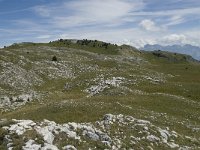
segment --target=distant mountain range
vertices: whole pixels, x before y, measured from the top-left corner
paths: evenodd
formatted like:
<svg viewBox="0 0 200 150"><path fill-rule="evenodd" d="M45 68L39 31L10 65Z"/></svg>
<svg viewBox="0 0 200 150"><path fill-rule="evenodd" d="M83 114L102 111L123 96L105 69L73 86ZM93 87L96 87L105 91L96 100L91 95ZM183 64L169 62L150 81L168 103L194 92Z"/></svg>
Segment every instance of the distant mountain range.
<svg viewBox="0 0 200 150"><path fill-rule="evenodd" d="M196 46L193 46L189 44L183 45L173 45L163 46L158 44L152 45L148 44L143 47L139 49L144 50L146 50L150 51L157 50L161 50L165 51L174 52L185 54L191 55L194 58L198 60L200 60L200 47Z"/></svg>

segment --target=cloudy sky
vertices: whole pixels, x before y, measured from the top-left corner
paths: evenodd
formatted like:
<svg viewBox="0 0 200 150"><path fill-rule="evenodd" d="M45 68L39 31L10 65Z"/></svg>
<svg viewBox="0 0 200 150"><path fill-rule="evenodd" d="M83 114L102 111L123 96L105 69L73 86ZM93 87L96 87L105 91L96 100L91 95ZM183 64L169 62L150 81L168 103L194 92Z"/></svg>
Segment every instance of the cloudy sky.
<svg viewBox="0 0 200 150"><path fill-rule="evenodd" d="M137 47L143 46L145 44L160 44L164 45L181 44L190 44L200 46L200 0L0 0L0 46L8 45L13 43L25 41L40 42L46 42L51 40L55 40L59 38L71 38L82 39L84 38L101 40L116 43L124 43L133 45Z"/></svg>

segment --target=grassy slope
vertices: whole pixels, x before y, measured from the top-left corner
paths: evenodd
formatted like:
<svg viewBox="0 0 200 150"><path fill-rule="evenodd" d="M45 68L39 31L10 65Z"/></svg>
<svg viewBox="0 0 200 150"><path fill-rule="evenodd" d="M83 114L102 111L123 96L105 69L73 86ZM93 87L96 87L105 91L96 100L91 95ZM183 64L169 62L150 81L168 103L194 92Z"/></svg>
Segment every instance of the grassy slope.
<svg viewBox="0 0 200 150"><path fill-rule="evenodd" d="M172 62L162 58L158 58L150 53L131 51L126 47L116 54L114 49L111 47L111 53L116 55L108 55L109 59L105 60L103 59L99 60L100 55L78 51L70 52L73 57L85 56L87 59L79 61L78 63L91 64L97 64L99 67L97 71L88 71L81 73L77 69L77 78L68 80L67 79L51 80L46 79L45 84L39 87L34 87L38 90L50 92L39 104L37 100L19 109L1 114L1 118L8 118L41 120L46 119L53 120L60 123L71 121L83 122L96 120L107 113L120 114L120 113L134 116L137 118L147 118L156 124L166 127L167 126L174 130L184 134L194 136L198 139L200 136L199 132L192 132L192 129L185 127L188 125L200 126L200 120L199 116L200 112L200 77L200 64L196 63L183 61L177 62ZM86 98L87 94L83 91L86 86L86 82L99 74L103 74L105 76L122 76L132 80L136 79L130 76L130 74L139 78L143 75L155 74L158 73L162 73L165 75L171 75L174 77L166 77L167 82L155 84L145 80L142 80L136 84L129 83L127 86L134 90L140 90L143 94L135 92L122 95L118 94L114 95L106 94L106 91L99 95L90 98ZM118 56L130 57L134 57L136 56L148 61L140 64L130 61L119 61ZM79 86L74 86L70 91L63 91L63 86L67 82L74 83L84 82ZM30 59L40 59L38 60L47 59L44 52L44 55L39 54L38 56L28 55L24 54ZM88 51L97 52L103 54L107 54L104 49L98 48L97 49L89 48ZM71 48L85 49L88 46L72 45ZM55 54L60 58L62 54L51 52L50 51L48 59ZM54 48L64 46L60 43L56 43L60 46L49 44ZM27 50L37 48L37 46L30 46L26 47ZM156 119L151 117L156 115ZM8 48L11 52L13 49ZM39 55L42 56L38 58Z"/></svg>

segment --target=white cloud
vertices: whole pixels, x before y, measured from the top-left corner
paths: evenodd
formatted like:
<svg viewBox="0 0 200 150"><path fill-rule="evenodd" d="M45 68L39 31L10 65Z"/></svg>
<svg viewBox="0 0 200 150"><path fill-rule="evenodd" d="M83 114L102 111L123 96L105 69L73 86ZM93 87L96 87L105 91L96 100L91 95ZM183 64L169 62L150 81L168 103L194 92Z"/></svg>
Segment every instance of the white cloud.
<svg viewBox="0 0 200 150"><path fill-rule="evenodd" d="M35 38L42 39L50 39L51 37L51 35L40 35L42 36L38 36Z"/></svg>
<svg viewBox="0 0 200 150"><path fill-rule="evenodd" d="M47 8L49 7L41 6L37 6L33 8L35 12L36 11L40 16L45 17L50 17L51 9Z"/></svg>
<svg viewBox="0 0 200 150"><path fill-rule="evenodd" d="M92 0L82 1L78 0L80 1L75 1L71 3L70 4L66 3L66 6L71 8L72 9L76 12L76 15L84 17L88 17L92 19L103 21L107 21L116 19L129 15L129 13L133 11L140 10L143 6L143 5L142 1L136 0L131 1L133 2L126 0Z"/></svg>
<svg viewBox="0 0 200 150"><path fill-rule="evenodd" d="M199 41L200 34L200 28L195 28L184 32L184 34L187 38L187 39L191 45L200 46L200 39Z"/></svg>
<svg viewBox="0 0 200 150"><path fill-rule="evenodd" d="M153 20L146 19L144 20L142 20L139 25L143 28L148 31L159 31L161 28L157 26L156 26L155 22L151 21Z"/></svg>
<svg viewBox="0 0 200 150"><path fill-rule="evenodd" d="M138 48L142 47L147 44L152 44L150 45L156 44L165 45L163 46L170 45L181 45L190 44L196 46L200 46L198 35L200 35L200 32L195 35L197 36L190 36L194 33L191 32L186 34L169 34L163 37L158 35L159 34L151 34L149 37L149 34L145 34L141 31L137 30L139 31L134 34L139 36L136 38L131 37L133 38L128 37L127 39L123 40L122 41L120 44L125 43L125 44L129 44ZM133 34L134 33L133 31L129 34ZM167 34L166 32L165 34Z"/></svg>
<svg viewBox="0 0 200 150"><path fill-rule="evenodd" d="M166 24L163 26L167 27L180 24L185 22L186 21L184 17L180 15L175 15L173 16L172 16L168 19Z"/></svg>
<svg viewBox="0 0 200 150"><path fill-rule="evenodd" d="M184 44L188 43L187 37L185 35L181 34L169 34L171 35L164 36L161 40L160 42L166 45L181 44L181 45Z"/></svg>
<svg viewBox="0 0 200 150"><path fill-rule="evenodd" d="M155 39L152 38L146 39L139 37L141 38L131 40L125 39L118 43L121 45L121 44L125 44L133 46L137 48L140 48L147 44L152 44L150 45L156 44L156 43Z"/></svg>
<svg viewBox="0 0 200 150"><path fill-rule="evenodd" d="M17 13L22 12L31 11L32 9L32 7L27 7L29 8L20 9L12 10L4 11L0 11L0 15L14 14ZM5 0L3 0L3 1L4 1ZM1 1L0 0L0 2L1 2Z"/></svg>
<svg viewBox="0 0 200 150"><path fill-rule="evenodd" d="M48 18L48 22L60 28L79 26L90 25L98 25L96 24L103 25L119 25L128 21L127 19L131 14L132 12L140 10L144 7L144 3L142 1L138 0L132 0L134 1L126 0L90 0L84 1L80 0L76 0L76 1L67 2L60 5L39 6L34 8L34 11L42 17Z"/></svg>
<svg viewBox="0 0 200 150"><path fill-rule="evenodd" d="M135 16L169 16L180 15L182 16L187 15L191 15L196 14L197 16L200 12L200 7L195 7L193 8L176 9L169 10L157 11L146 11L134 12L130 15Z"/></svg>

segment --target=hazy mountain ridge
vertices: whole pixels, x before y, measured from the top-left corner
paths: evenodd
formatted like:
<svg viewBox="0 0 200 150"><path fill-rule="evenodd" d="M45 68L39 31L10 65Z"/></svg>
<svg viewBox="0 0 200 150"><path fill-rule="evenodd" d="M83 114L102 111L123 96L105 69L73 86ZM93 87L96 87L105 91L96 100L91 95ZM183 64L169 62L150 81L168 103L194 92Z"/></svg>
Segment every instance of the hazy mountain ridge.
<svg viewBox="0 0 200 150"><path fill-rule="evenodd" d="M183 45L173 45L163 46L158 44L152 45L149 44L145 45L146 46L140 48L140 49L149 51L158 50L168 51L173 52L185 54L191 55L192 57L198 60L200 60L200 47L196 46L193 46L189 44Z"/></svg>

